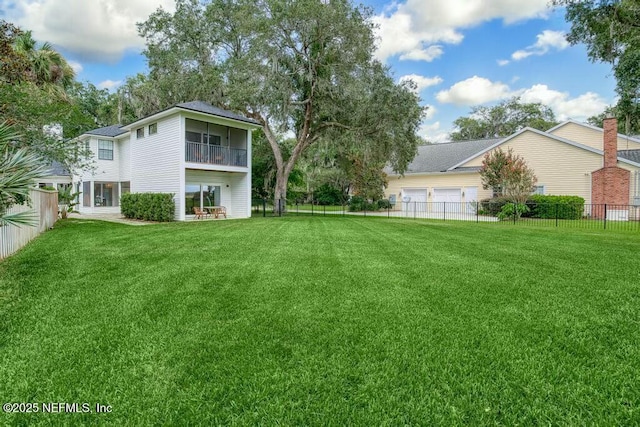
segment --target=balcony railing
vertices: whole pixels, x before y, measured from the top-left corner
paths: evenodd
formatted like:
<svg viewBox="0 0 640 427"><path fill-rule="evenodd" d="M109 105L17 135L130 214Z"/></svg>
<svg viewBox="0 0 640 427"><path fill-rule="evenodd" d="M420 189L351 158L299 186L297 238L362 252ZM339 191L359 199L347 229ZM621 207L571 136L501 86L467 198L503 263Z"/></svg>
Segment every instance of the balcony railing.
<svg viewBox="0 0 640 427"><path fill-rule="evenodd" d="M247 167L247 150L200 143L187 141L185 145L185 160L189 162L219 165Z"/></svg>

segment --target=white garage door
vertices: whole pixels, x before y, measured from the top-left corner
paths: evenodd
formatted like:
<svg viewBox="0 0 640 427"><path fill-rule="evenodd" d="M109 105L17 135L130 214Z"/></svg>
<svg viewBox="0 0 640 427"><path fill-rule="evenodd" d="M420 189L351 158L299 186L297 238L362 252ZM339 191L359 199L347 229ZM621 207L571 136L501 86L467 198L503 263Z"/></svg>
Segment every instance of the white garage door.
<svg viewBox="0 0 640 427"><path fill-rule="evenodd" d="M425 211L426 207L427 197L427 189L403 189L402 194L402 211L413 213L414 212L421 212Z"/></svg>
<svg viewBox="0 0 640 427"><path fill-rule="evenodd" d="M461 188L449 188L441 189L435 188L433 191L433 207L435 212L461 212Z"/></svg>

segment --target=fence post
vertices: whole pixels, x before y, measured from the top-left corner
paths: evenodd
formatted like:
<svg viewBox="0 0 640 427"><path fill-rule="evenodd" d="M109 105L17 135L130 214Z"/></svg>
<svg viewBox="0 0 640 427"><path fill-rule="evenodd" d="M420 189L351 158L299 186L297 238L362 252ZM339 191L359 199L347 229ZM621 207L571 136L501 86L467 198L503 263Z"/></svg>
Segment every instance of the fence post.
<svg viewBox="0 0 640 427"><path fill-rule="evenodd" d="M323 205L323 216L326 216L326 205Z"/></svg>
<svg viewBox="0 0 640 427"><path fill-rule="evenodd" d="M297 198L296 201L296 216L299 216L299 203Z"/></svg>
<svg viewBox="0 0 640 427"><path fill-rule="evenodd" d="M390 205L391 207L390 202L388 205L387 203L388 218L390 218Z"/></svg>
<svg viewBox="0 0 640 427"><path fill-rule="evenodd" d="M556 203L555 206L555 217L556 227L558 227L558 211L559 207L558 205L560 204Z"/></svg>
<svg viewBox="0 0 640 427"><path fill-rule="evenodd" d="M446 202L443 202L443 221L446 221Z"/></svg>
<svg viewBox="0 0 640 427"><path fill-rule="evenodd" d="M414 219L416 219L417 215L416 217L417 213L417 202L414 201Z"/></svg>
<svg viewBox="0 0 640 427"><path fill-rule="evenodd" d="M476 222L479 223L479 201L476 201Z"/></svg>
<svg viewBox="0 0 640 427"><path fill-rule="evenodd" d="M313 217L314 215L314 201L312 196L311 203L311 213Z"/></svg>
<svg viewBox="0 0 640 427"><path fill-rule="evenodd" d="M513 215L513 220L514 226L516 223L516 219L517 209L518 207L516 203L513 203L514 207L513 212L514 210Z"/></svg>
<svg viewBox="0 0 640 427"><path fill-rule="evenodd" d="M263 217L266 217L266 198L263 198Z"/></svg>
<svg viewBox="0 0 640 427"><path fill-rule="evenodd" d="M604 207L604 228L606 231L607 219L607 205L605 202Z"/></svg>

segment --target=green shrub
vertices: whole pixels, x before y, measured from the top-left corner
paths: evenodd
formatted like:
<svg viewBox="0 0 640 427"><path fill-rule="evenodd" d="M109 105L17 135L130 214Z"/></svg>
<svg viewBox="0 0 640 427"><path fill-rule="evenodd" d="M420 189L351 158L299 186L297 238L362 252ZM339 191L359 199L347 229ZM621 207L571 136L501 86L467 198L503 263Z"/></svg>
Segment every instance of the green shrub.
<svg viewBox="0 0 640 427"><path fill-rule="evenodd" d="M581 219L584 212L584 198L577 196L564 196L542 195L532 195L527 202L531 210L530 216L535 218L552 219Z"/></svg>
<svg viewBox="0 0 640 427"><path fill-rule="evenodd" d="M378 208L381 209L385 209L383 210L389 209L391 208L391 204L389 200L387 199L381 199L377 201Z"/></svg>
<svg viewBox="0 0 640 427"><path fill-rule="evenodd" d="M501 220L505 220L514 219L514 216L517 220L522 216L530 211L529 207L526 204L509 202L503 205L500 211L496 216Z"/></svg>
<svg viewBox="0 0 640 427"><path fill-rule="evenodd" d="M150 221L166 222L173 221L175 212L174 194L168 193L126 193L121 196L121 212L126 218Z"/></svg>
<svg viewBox="0 0 640 427"><path fill-rule="evenodd" d="M378 211L378 204L371 203L367 200L360 196L353 196L349 201L349 211L355 212L356 211Z"/></svg>
<svg viewBox="0 0 640 427"><path fill-rule="evenodd" d="M503 206L508 203L512 203L512 201L505 197L493 197L495 198L485 199L480 201L481 209L482 214L496 216L501 212Z"/></svg>
<svg viewBox="0 0 640 427"><path fill-rule="evenodd" d="M334 187L329 184L325 183L316 189L313 195L314 202L320 205L333 205L335 206L342 205L345 199L344 194L339 188Z"/></svg>

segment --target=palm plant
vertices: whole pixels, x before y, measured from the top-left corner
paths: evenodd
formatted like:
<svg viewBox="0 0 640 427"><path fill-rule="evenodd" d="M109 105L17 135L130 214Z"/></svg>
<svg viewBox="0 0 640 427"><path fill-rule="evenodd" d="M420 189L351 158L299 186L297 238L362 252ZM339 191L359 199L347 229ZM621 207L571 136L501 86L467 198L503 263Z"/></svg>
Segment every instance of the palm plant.
<svg viewBox="0 0 640 427"><path fill-rule="evenodd" d="M24 148L15 148L12 143L18 138L11 126L0 122L0 226L11 225L34 225L35 219L32 212L22 212L14 214L8 214L8 209L15 204L29 202L29 190L38 179L46 175L48 169L37 155Z"/></svg>
<svg viewBox="0 0 640 427"><path fill-rule="evenodd" d="M33 38L31 31L27 31L16 37L14 45L15 51L26 59L28 63L27 77L34 83L49 90L62 93L61 88L69 88L72 84L74 80L75 74L72 68L61 54L54 49L50 43L44 43L37 49L37 43Z"/></svg>

